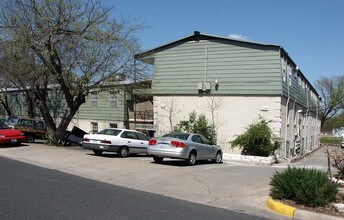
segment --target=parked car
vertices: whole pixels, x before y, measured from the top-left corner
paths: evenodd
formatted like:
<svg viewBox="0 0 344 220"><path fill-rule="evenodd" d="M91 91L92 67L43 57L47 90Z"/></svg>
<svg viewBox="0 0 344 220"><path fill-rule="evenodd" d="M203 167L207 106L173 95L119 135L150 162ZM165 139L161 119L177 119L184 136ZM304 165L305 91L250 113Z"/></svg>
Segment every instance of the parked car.
<svg viewBox="0 0 344 220"><path fill-rule="evenodd" d="M20 131L9 127L3 123L0 123L0 143L5 144L11 144L20 145L24 140L25 142L25 137L24 133Z"/></svg>
<svg viewBox="0 0 344 220"><path fill-rule="evenodd" d="M82 146L87 149L93 150L94 154L101 155L104 151L113 152L117 152L120 157L126 157L130 154L141 154L139 153L147 154L148 141L149 139L146 135L138 131L125 129L112 128L108 128L99 132L95 134L87 134L83 136Z"/></svg>
<svg viewBox="0 0 344 220"><path fill-rule="evenodd" d="M344 148L344 139L341 143L341 148Z"/></svg>
<svg viewBox="0 0 344 220"><path fill-rule="evenodd" d="M0 123L4 124L6 121L6 119L1 117L0 118Z"/></svg>
<svg viewBox="0 0 344 220"><path fill-rule="evenodd" d="M5 126L6 125L12 128L18 123L19 119L19 117L17 116L9 116L5 122Z"/></svg>
<svg viewBox="0 0 344 220"><path fill-rule="evenodd" d="M39 119L23 117L21 116L11 116L7 119L6 123L8 126L21 131L23 132L26 138L25 142L34 142L36 138L37 139L45 139L47 134L47 132L44 121Z"/></svg>
<svg viewBox="0 0 344 220"><path fill-rule="evenodd" d="M188 133L170 133L157 138L149 140L148 154L151 155L156 163L161 163L164 158L168 158L185 159L188 165L194 165L197 160L207 160L211 159L214 163L222 163L222 151L220 147L216 145L212 145L209 140L200 134Z"/></svg>

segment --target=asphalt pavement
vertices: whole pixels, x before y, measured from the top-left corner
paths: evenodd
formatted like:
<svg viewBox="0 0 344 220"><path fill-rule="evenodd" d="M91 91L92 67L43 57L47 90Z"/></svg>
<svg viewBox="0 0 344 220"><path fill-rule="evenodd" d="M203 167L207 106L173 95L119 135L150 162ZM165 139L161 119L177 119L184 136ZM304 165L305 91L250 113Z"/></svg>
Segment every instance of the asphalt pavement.
<svg viewBox="0 0 344 220"><path fill-rule="evenodd" d="M123 220L162 220L187 220L191 219L204 220L226 220L230 219L241 220L269 220L269 219L228 210L172 198L156 194L126 188L88 179L58 171L45 168L2 157L0 157L0 220L27 220L31 219L36 220L64 220L69 219L96 220L112 220L116 219Z"/></svg>
<svg viewBox="0 0 344 220"><path fill-rule="evenodd" d="M174 160L167 160L162 164L155 164L151 157L139 155L126 158L120 158L115 154L107 153L102 156L95 156L92 152L79 147L59 147L49 146L42 143L35 143L31 144L24 144L19 147L0 147L0 156L63 172L115 185L157 194L188 201L217 207L272 219L291 219L275 213L266 207L266 203L269 198L269 185L270 179L274 172L287 168L287 166L310 167L327 170L327 162L323 147L302 160L291 164L287 162L270 166L256 166L238 162L226 161L222 164L203 162L191 167L185 165L182 161ZM295 209L293 219L339 219L329 216Z"/></svg>

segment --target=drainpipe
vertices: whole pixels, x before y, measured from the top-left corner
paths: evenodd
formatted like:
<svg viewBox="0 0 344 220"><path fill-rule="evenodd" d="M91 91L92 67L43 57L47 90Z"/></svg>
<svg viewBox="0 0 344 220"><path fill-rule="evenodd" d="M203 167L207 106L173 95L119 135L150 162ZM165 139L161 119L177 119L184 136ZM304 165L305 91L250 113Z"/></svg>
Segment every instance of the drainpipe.
<svg viewBox="0 0 344 220"><path fill-rule="evenodd" d="M288 133L288 119L289 109L290 93L289 83L290 83L289 81L291 80L288 73L288 65L287 68L286 75L287 79L286 81L288 90L287 97L286 109L285 118L286 122L285 120L285 136L284 140L285 144L284 142L285 148L285 154L287 154L288 153L287 151L288 149L289 153L290 153L290 145L289 145L287 150L287 141L288 135L287 137ZM290 154L289 154L288 154L288 158L290 158Z"/></svg>
<svg viewBox="0 0 344 220"><path fill-rule="evenodd" d="M204 75L204 83L203 88L205 88L207 79L207 67L208 53L208 48L209 47L205 46L205 55L204 53L205 57L205 68L204 72L205 70Z"/></svg>

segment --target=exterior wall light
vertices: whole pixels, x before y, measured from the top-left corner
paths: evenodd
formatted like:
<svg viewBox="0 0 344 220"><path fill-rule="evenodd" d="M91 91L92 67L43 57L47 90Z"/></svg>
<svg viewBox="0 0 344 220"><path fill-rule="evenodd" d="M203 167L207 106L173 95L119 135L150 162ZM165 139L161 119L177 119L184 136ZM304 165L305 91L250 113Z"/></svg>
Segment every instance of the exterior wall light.
<svg viewBox="0 0 344 220"><path fill-rule="evenodd" d="M219 88L219 82L217 78L216 78L214 82L215 84L215 90L217 91Z"/></svg>

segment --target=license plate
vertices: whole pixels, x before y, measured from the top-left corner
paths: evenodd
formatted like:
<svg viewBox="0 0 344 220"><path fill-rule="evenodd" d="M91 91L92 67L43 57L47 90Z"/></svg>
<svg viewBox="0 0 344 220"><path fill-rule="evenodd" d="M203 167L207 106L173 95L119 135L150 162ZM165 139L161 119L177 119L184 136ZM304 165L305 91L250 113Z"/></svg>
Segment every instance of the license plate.
<svg viewBox="0 0 344 220"><path fill-rule="evenodd" d="M163 148L169 148L171 146L168 144L158 144L158 147Z"/></svg>
<svg viewBox="0 0 344 220"><path fill-rule="evenodd" d="M15 139L11 139L11 142L17 142L19 140Z"/></svg>

